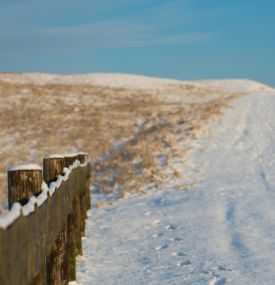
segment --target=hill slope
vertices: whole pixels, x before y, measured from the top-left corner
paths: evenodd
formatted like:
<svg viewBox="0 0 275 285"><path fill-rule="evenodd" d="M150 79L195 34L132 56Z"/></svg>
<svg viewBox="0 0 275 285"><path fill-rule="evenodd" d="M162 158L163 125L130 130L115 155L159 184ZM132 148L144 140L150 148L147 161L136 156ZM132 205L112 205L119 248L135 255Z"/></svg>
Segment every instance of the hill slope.
<svg viewBox="0 0 275 285"><path fill-rule="evenodd" d="M113 158L113 162L120 170L110 183L101 175L97 175L98 183L107 191L112 191L115 184L129 190L135 190L144 182L152 182L161 177L157 175L155 159L158 153L165 153L168 161L170 157L184 155L188 148L178 150L176 124L179 128L184 124L186 139L193 137L206 126L205 122L222 112L222 108L227 106L231 99L242 95L249 90L268 88L255 82L238 80L218 81L185 82L122 74L52 75L54 74L10 74L0 73L0 128L1 134L0 151L0 202L5 206L7 199L6 170L8 166L20 163L30 162L39 163L44 155L60 152L68 152L78 150L88 151L92 159L98 158L112 150L118 150L117 143L125 142L128 138L135 137L137 143L125 146L128 153L121 157L121 151ZM135 169L137 164L142 164L142 178L136 179L136 173ZM128 165L130 161L133 162L130 171ZM101 164L96 168L107 167Z"/></svg>

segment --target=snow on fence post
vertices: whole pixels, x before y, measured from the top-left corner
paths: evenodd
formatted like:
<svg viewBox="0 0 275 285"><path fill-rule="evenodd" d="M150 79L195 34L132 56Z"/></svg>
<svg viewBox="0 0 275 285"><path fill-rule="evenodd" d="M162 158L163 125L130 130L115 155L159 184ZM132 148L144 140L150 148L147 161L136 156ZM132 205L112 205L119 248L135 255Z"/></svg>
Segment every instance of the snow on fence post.
<svg viewBox="0 0 275 285"><path fill-rule="evenodd" d="M10 210L13 203L18 202L22 205L25 205L32 196L36 196L41 193L42 179L42 170L40 166L31 164L26 164L28 165L24 165L13 167L8 170L8 198L9 208ZM31 285L46 285L45 270L45 262L43 262L39 273L31 282ZM28 262L28 260L25 261Z"/></svg>
<svg viewBox="0 0 275 285"><path fill-rule="evenodd" d="M43 158L43 178L45 182L49 185L49 184L57 179L58 175L62 175L63 174L63 170L65 166L65 159L63 155L57 154L55 155L50 155Z"/></svg>
<svg viewBox="0 0 275 285"><path fill-rule="evenodd" d="M50 255L46 258L47 268L46 277L47 275L47 283L52 285L67 284L68 282L68 273L67 250L68 235L67 232L67 225L66 222L63 226L61 231L58 235L52 248ZM43 158L43 178L47 185L50 186L50 183L57 181L58 176L63 174L63 170L65 166L65 160L64 156L60 155L51 155Z"/></svg>
<svg viewBox="0 0 275 285"><path fill-rule="evenodd" d="M13 167L8 170L8 198L9 208L10 210L13 203L18 202L22 205L26 204L31 196L36 196L41 192L42 178L42 171L41 167L37 165L30 164L28 165L21 165Z"/></svg>

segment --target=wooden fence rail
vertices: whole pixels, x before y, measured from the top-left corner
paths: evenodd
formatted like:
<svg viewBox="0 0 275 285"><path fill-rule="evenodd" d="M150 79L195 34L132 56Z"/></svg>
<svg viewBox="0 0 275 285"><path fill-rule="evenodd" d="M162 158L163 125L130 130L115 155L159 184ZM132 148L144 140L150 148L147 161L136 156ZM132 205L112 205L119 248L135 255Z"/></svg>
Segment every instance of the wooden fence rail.
<svg viewBox="0 0 275 285"><path fill-rule="evenodd" d="M75 280L75 258L78 254L82 254L81 238L84 234L86 213L90 206L90 196L89 192L90 178L90 166L87 155L83 153L69 155L56 155L45 157L43 161L43 170L34 164L11 168L8 172L9 213L0 215L0 285L55 285L66 284L70 281Z"/></svg>

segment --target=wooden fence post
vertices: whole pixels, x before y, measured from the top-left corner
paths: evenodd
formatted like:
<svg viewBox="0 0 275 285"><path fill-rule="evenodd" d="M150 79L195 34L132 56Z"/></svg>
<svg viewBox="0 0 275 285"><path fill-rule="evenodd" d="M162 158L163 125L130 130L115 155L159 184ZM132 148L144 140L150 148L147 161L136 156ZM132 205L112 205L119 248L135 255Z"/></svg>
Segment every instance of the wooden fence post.
<svg viewBox="0 0 275 285"><path fill-rule="evenodd" d="M65 166L65 160L64 156L60 155L56 154L58 155L51 155L44 157L43 162L43 178L45 182L49 185L49 184L57 179L58 175L62 175L63 174L63 170Z"/></svg>
<svg viewBox="0 0 275 285"><path fill-rule="evenodd" d="M68 274L67 251L67 244L68 240L67 229L67 225L65 224L57 238L50 254L47 258L47 281L49 285L59 285L68 284ZM64 156L60 155L50 155L43 158L43 174L44 180L49 186L51 182L56 181L58 176L63 174L63 170L65 166L65 160Z"/></svg>
<svg viewBox="0 0 275 285"><path fill-rule="evenodd" d="M87 185L87 188L86 186L84 191L85 199L85 218L87 218L87 209L88 211L91 207L90 196L90 185ZM84 153L79 153L77 159L81 162L79 163L83 163L87 162L88 164L88 154L83 152ZM88 177L90 177L90 172L89 175ZM90 171L90 168L89 169Z"/></svg>
<svg viewBox="0 0 275 285"><path fill-rule="evenodd" d="M73 211L68 217L68 267L69 281L72 281L76 279L76 257L78 254L82 254L81 230L81 210L80 199L79 197L75 197L73 203ZM74 153L75 154L66 154L65 157L65 167L69 167L71 165L78 159L78 155Z"/></svg>
<svg viewBox="0 0 275 285"><path fill-rule="evenodd" d="M13 167L8 170L8 196L9 210L14 202L18 202L22 205L26 204L31 196L37 196L41 192L42 178L42 168L37 165L28 164L30 165L21 165Z"/></svg>
<svg viewBox="0 0 275 285"><path fill-rule="evenodd" d="M87 204L88 198L90 202L89 187L87 189L86 185L82 190L80 194L80 200L81 218L81 235L84 236L85 234L85 220L87 217L87 211L89 207L89 206L88 202ZM82 164L88 161L88 154L86 153L81 153L83 152L79 153L78 152L77 158L81 164Z"/></svg>
<svg viewBox="0 0 275 285"><path fill-rule="evenodd" d="M36 196L41 193L42 177L42 169L37 165L28 164L30 165L25 165L17 166L13 167L8 170L8 196L9 210L14 202L18 202L22 205L26 204L31 196ZM41 266L40 272L35 276L31 282L31 285L46 285L46 281L45 262L43 262Z"/></svg>

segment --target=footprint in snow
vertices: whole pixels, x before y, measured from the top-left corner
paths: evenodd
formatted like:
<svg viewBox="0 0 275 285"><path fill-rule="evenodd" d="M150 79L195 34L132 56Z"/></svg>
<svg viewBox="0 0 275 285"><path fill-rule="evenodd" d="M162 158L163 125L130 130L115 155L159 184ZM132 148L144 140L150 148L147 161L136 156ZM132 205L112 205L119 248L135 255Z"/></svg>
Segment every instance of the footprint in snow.
<svg viewBox="0 0 275 285"><path fill-rule="evenodd" d="M209 285L224 285L226 283L226 279L225 278L221 278L216 276L214 278L210 280Z"/></svg>
<svg viewBox="0 0 275 285"><path fill-rule="evenodd" d="M172 256L177 257L183 257L187 255L185 252L181 251L177 252L172 252Z"/></svg>
<svg viewBox="0 0 275 285"><path fill-rule="evenodd" d="M192 262L189 260L185 260L187 261L178 262L177 265L179 267L185 266L192 265Z"/></svg>
<svg viewBox="0 0 275 285"><path fill-rule="evenodd" d="M150 258L146 256L144 257L143 257L138 260L141 264L146 265L150 264L151 262Z"/></svg>
<svg viewBox="0 0 275 285"><path fill-rule="evenodd" d="M158 246L154 249L157 251L164 250L162 249L167 249L168 248L168 244L165 244L163 245Z"/></svg>
<svg viewBox="0 0 275 285"><path fill-rule="evenodd" d="M152 235L153 238L157 238L163 236L163 232L160 232Z"/></svg>
<svg viewBox="0 0 275 285"><path fill-rule="evenodd" d="M165 229L169 231L173 231L177 229L177 226L172 224L169 224L165 226Z"/></svg>
<svg viewBox="0 0 275 285"><path fill-rule="evenodd" d="M170 238L170 241L173 242L178 242L182 240L181 238L177 237L173 238Z"/></svg>
<svg viewBox="0 0 275 285"><path fill-rule="evenodd" d="M217 265L217 270L222 271L233 271L230 269L228 269L223 266L219 265L218 267Z"/></svg>

